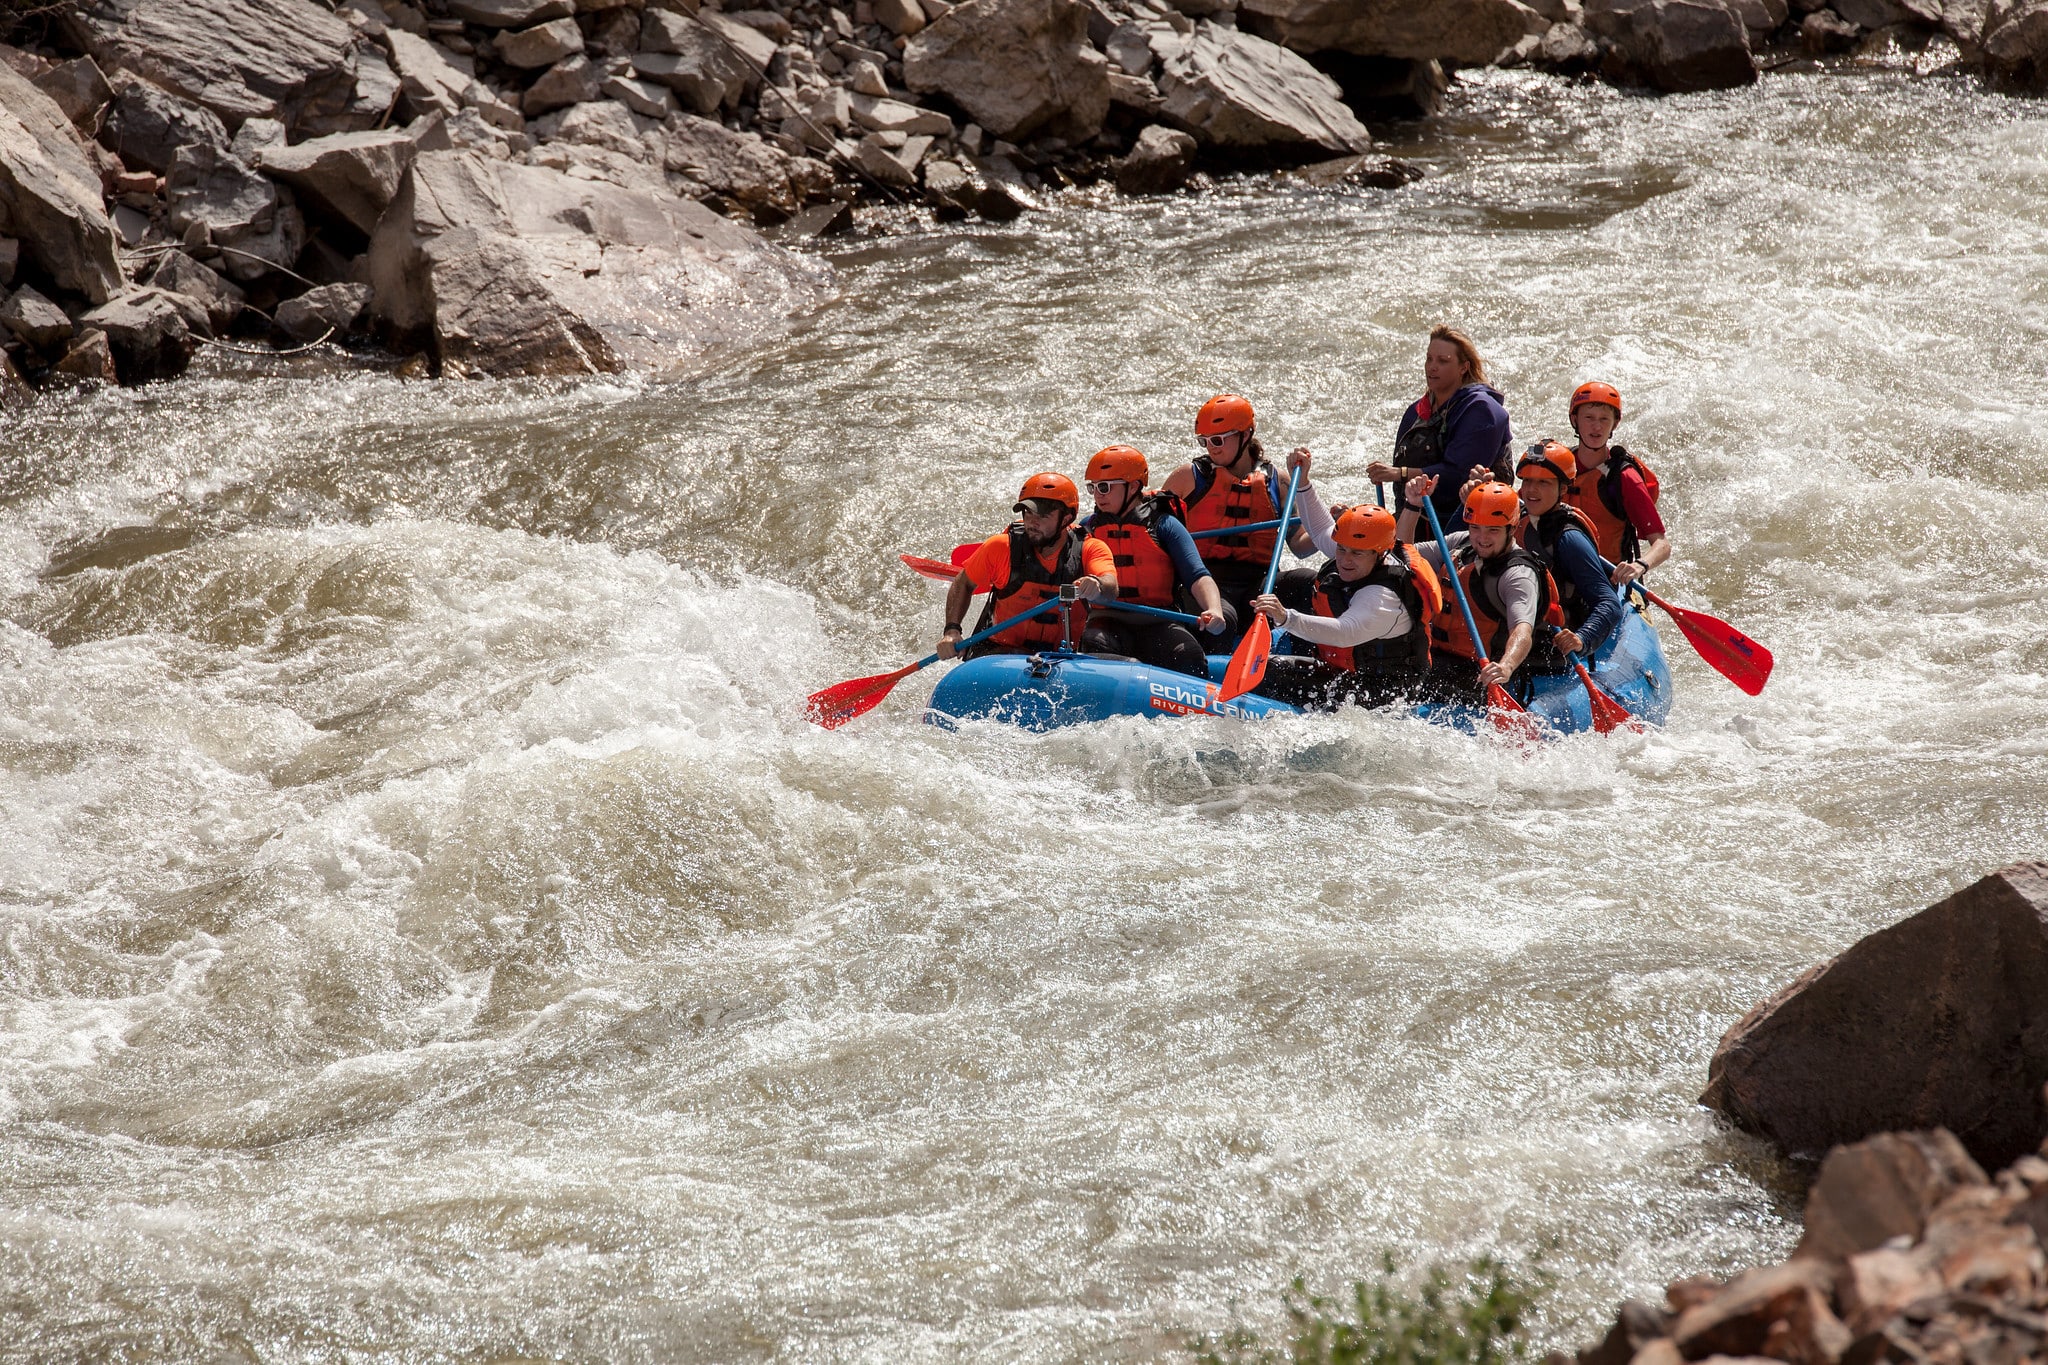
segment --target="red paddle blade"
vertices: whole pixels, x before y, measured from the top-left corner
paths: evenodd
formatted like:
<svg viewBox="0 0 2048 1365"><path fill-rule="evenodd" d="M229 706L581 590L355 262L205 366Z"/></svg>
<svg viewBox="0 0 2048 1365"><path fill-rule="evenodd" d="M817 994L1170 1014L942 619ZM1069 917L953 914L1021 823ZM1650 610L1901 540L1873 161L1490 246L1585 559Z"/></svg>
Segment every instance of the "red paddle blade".
<svg viewBox="0 0 2048 1365"><path fill-rule="evenodd" d="M980 542L957 545L951 553L950 562L955 569L962 567L973 554L982 547Z"/></svg>
<svg viewBox="0 0 2048 1365"><path fill-rule="evenodd" d="M1723 621L1699 612L1674 607L1660 599L1654 599L1674 619L1687 639L1703 659L1748 695L1757 696L1766 684L1774 663L1770 651Z"/></svg>
<svg viewBox="0 0 2048 1365"><path fill-rule="evenodd" d="M950 583L958 576L958 568L939 561L905 553L899 556L903 563L915 572L930 579Z"/></svg>
<svg viewBox="0 0 2048 1365"><path fill-rule="evenodd" d="M1598 687L1589 671L1581 664L1575 666L1579 677L1587 691L1590 703L1593 727L1596 733L1607 734L1617 729L1633 726L1640 728L1640 724L1630 712L1611 696Z"/></svg>
<svg viewBox="0 0 2048 1365"><path fill-rule="evenodd" d="M1255 688L1262 680L1271 651L1271 626L1264 614L1255 614L1253 622L1230 659L1217 698L1218 702L1227 702Z"/></svg>
<svg viewBox="0 0 2048 1365"><path fill-rule="evenodd" d="M1531 741L1542 739L1541 725L1498 684L1489 685L1488 698L1490 718L1497 729L1516 738Z"/></svg>
<svg viewBox="0 0 2048 1365"><path fill-rule="evenodd" d="M807 719L825 729L836 729L872 709L882 701L899 681L918 670L918 665L913 663L890 673L845 681L811 695L807 700L805 714Z"/></svg>

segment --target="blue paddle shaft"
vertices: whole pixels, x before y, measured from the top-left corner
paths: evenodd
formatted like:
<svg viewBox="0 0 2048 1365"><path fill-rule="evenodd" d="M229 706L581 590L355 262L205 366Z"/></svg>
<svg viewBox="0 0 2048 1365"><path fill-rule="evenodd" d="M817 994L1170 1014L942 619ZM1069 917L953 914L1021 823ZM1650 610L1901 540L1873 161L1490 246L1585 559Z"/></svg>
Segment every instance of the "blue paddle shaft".
<svg viewBox="0 0 2048 1365"><path fill-rule="evenodd" d="M1438 545L1450 583L1462 614L1478 660L1482 667L1489 662L1484 644L1477 629L1475 620L1431 497L1423 496L1422 503Z"/></svg>
<svg viewBox="0 0 2048 1365"><path fill-rule="evenodd" d="M1098 605L1101 611L1127 611L1191 625L1199 625L1199 616L1171 610L1153 607L1132 602L1106 600Z"/></svg>
<svg viewBox="0 0 2048 1365"><path fill-rule="evenodd" d="M1059 606L1061 599L1054 597L1034 608L989 627L957 642L954 647L956 656L965 649L1045 613ZM916 667L921 669L941 661L941 656L935 653L917 661Z"/></svg>
<svg viewBox="0 0 2048 1365"><path fill-rule="evenodd" d="M1282 557L1287 547L1287 526L1291 519L1301 478L1301 467L1297 465L1291 474L1279 522L1279 533L1264 584L1261 595L1269 595L1273 592Z"/></svg>
<svg viewBox="0 0 2048 1365"><path fill-rule="evenodd" d="M1279 527L1281 523L1277 520L1267 520L1236 526L1224 527L1194 532L1190 533L1192 539L1200 540L1251 533Z"/></svg>

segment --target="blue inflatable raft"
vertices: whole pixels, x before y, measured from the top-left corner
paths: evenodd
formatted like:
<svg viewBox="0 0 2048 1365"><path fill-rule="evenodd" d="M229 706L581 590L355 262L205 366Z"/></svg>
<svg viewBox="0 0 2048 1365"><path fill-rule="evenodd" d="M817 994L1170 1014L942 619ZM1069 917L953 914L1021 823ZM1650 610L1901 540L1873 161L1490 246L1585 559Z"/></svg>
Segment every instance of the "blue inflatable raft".
<svg viewBox="0 0 2048 1365"><path fill-rule="evenodd" d="M1212 656L1210 681L1122 658L1049 651L1030 655L987 655L958 664L942 679L933 693L926 719L940 725L963 719L997 719L1036 731L1124 716L1221 715L1242 719L1300 714L1297 707L1249 693L1222 704L1216 699L1228 656ZM1663 725L1671 706L1671 672L1656 632L1633 606L1625 612L1622 627L1595 653L1591 667L1598 684L1634 715L1651 724ZM1523 704L1555 732L1571 733L1591 729L1590 701L1575 673L1533 679ZM1486 720L1484 707L1424 706L1416 710L1432 720L1471 730Z"/></svg>

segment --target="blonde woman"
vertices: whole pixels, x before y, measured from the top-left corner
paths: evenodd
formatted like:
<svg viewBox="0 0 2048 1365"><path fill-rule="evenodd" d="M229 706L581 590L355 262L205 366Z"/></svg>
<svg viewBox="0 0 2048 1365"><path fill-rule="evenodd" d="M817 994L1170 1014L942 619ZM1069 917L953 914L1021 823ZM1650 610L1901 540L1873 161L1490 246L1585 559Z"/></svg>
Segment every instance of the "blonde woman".
<svg viewBox="0 0 2048 1365"><path fill-rule="evenodd" d="M1375 462L1367 470L1374 483L1396 485L1396 511L1406 508L1405 486L1411 478L1426 477L1436 480L1433 496L1446 533L1464 528L1460 489L1473 477L1495 477L1504 482L1512 482L1512 431L1501 393L1487 382L1485 365L1470 337L1446 325L1432 330L1424 358L1426 393L1405 412L1397 431L1393 463Z"/></svg>

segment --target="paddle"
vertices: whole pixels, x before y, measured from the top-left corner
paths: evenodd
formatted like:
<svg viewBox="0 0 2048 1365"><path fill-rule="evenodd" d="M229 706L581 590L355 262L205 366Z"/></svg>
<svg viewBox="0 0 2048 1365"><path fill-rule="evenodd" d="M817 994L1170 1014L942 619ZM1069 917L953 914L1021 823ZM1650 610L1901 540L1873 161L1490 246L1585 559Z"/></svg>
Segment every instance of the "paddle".
<svg viewBox="0 0 2048 1365"><path fill-rule="evenodd" d="M1575 669L1588 694L1593 727L1596 733L1606 734L1623 727L1642 728L1640 721L1614 698L1599 688L1581 657L1575 654L1567 654L1567 658Z"/></svg>
<svg viewBox="0 0 2048 1365"><path fill-rule="evenodd" d="M1270 656L1271 642L1271 624L1262 613L1254 611L1252 622L1230 659L1217 697L1218 703L1227 702L1253 689L1261 682ZM1281 533L1277 537L1261 595L1272 594L1288 538L1284 530L1291 519L1300 481L1301 466L1297 465L1291 474L1278 525Z"/></svg>
<svg viewBox="0 0 2048 1365"><path fill-rule="evenodd" d="M1126 601L1106 600L1096 604L1093 610L1099 613L1128 612L1156 617L1193 626L1200 625L1200 616Z"/></svg>
<svg viewBox="0 0 2048 1365"><path fill-rule="evenodd" d="M959 568L936 560L903 553L900 557L904 564L920 575L936 581L950 583L959 575Z"/></svg>
<svg viewBox="0 0 2048 1365"><path fill-rule="evenodd" d="M820 691L807 698L805 717L825 729L836 729L872 709L903 679L924 668L940 661L940 656L934 653L889 673L850 680ZM1056 596L1027 611L959 641L955 646L956 656L967 648L1061 606Z"/></svg>
<svg viewBox="0 0 2048 1365"><path fill-rule="evenodd" d="M1431 497L1425 495L1421 501L1436 539L1449 581L1466 624L1467 630L1480 666L1484 667L1489 661L1459 575L1456 568ZM1498 683L1488 685L1489 714L1497 728L1529 738L1541 737L1535 722L1526 712Z"/></svg>
<svg viewBox="0 0 2048 1365"><path fill-rule="evenodd" d="M1632 581L1628 586L1670 615L1701 658L1748 695L1757 696L1766 684L1774 663L1772 652L1725 622L1704 613L1676 607L1650 591L1638 581Z"/></svg>

